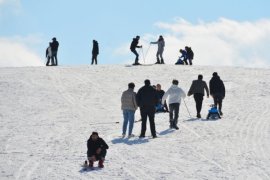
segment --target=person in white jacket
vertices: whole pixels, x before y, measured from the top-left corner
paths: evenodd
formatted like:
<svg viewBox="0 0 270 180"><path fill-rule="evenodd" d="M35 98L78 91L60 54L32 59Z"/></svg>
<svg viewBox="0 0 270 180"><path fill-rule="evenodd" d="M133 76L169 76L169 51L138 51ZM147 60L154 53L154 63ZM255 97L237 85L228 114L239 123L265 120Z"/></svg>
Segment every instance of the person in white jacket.
<svg viewBox="0 0 270 180"><path fill-rule="evenodd" d="M185 98L186 97L186 93L179 87L178 86L179 81L174 79L172 82L172 85L167 91L164 95L162 99L162 104L164 104L166 99L168 98L169 109L170 127L170 128L174 128L177 130L179 129L177 125L178 122L179 112L181 102L181 98Z"/></svg>

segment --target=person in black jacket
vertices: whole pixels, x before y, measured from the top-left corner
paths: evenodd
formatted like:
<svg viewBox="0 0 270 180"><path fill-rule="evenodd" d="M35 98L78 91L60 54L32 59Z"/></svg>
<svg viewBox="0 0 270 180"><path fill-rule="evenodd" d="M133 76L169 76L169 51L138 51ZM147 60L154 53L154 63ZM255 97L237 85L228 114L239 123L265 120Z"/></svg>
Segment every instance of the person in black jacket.
<svg viewBox="0 0 270 180"><path fill-rule="evenodd" d="M58 64L57 55L59 44L59 43L56 39L55 37L51 39L54 41L51 43L52 58L52 62L54 62L54 64L52 65L57 66Z"/></svg>
<svg viewBox="0 0 270 180"><path fill-rule="evenodd" d="M189 61L189 65L192 65L192 61L194 57L194 54L191 48L192 47L185 46L185 49L187 53L187 58ZM187 65L187 62L186 63Z"/></svg>
<svg viewBox="0 0 270 180"><path fill-rule="evenodd" d="M131 52L132 52L136 55L135 62L133 65L140 65L139 61L138 63L139 59L139 55L136 50L136 48L142 48L142 46L138 46L139 41L140 37L141 36L136 36L136 38L133 38L133 40L130 46L130 48Z"/></svg>
<svg viewBox="0 0 270 180"><path fill-rule="evenodd" d="M147 116L149 117L150 127L153 138L157 138L156 134L154 118L155 116L155 106L157 105L158 101L158 95L156 90L151 86L150 85L150 80L146 79L144 82L145 84L146 85L141 88L140 88L136 96L137 105L140 107L140 110L142 122L140 138L146 137L145 136L146 128Z"/></svg>
<svg viewBox="0 0 270 180"><path fill-rule="evenodd" d="M99 161L98 166L98 167L103 168L104 166L103 164L104 162L107 151L107 150L109 147L102 138L99 137L97 132L92 132L92 134L88 140L87 142L87 146L88 150L87 151L87 155L89 162L89 167L93 167L93 165L95 161Z"/></svg>
<svg viewBox="0 0 270 180"><path fill-rule="evenodd" d="M95 40L93 40L93 44L92 55L92 64L91 62L92 66L94 63L97 64L97 56L99 53L99 49L98 42Z"/></svg>
<svg viewBox="0 0 270 180"><path fill-rule="evenodd" d="M213 97L215 106L218 107L220 115L223 115L222 110L221 112L222 106L222 100L224 99L225 95L225 87L223 82L218 75L218 74L219 73L215 72L214 71L213 76L209 83L210 91L210 95Z"/></svg>

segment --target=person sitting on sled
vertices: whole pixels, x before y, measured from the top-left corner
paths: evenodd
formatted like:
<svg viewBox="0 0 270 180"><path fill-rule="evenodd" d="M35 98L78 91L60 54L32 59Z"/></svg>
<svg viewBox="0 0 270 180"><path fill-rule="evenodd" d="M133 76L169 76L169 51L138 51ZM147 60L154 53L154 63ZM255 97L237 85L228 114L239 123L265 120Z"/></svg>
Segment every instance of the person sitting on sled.
<svg viewBox="0 0 270 180"><path fill-rule="evenodd" d="M185 50L181 49L178 51L182 54L181 55L178 60L175 64L178 65L184 65L187 64L185 65L189 64L187 62L187 52ZM181 59L182 58L184 59Z"/></svg>
<svg viewBox="0 0 270 180"><path fill-rule="evenodd" d="M219 112L217 108L217 105L216 107L213 103L210 107L212 108L209 110L208 116L207 114L207 119L211 118L212 119L220 118L219 119L221 118Z"/></svg>
<svg viewBox="0 0 270 180"><path fill-rule="evenodd" d="M98 166L99 168L103 168L104 166L103 164L104 162L107 151L107 150L109 147L103 139L99 137L97 132L92 132L92 134L88 140L87 143L87 155L89 163L89 167L92 168L95 161L99 161ZM86 163L87 165L87 162Z"/></svg>

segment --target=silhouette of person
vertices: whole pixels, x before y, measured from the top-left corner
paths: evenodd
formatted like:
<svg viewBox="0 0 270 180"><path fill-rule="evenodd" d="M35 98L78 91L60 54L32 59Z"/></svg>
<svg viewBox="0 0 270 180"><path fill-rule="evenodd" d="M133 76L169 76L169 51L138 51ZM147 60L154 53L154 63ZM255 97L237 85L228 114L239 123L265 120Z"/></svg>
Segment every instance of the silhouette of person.
<svg viewBox="0 0 270 180"><path fill-rule="evenodd" d="M139 55L136 50L136 48L142 48L142 46L138 46L139 41L140 37L141 36L136 36L136 38L133 38L133 40L130 46L130 48L131 52L132 52L136 55L135 62L133 65L140 65L139 61L138 63L139 59Z"/></svg>
<svg viewBox="0 0 270 180"><path fill-rule="evenodd" d="M93 40L93 44L92 55L92 64L91 62L92 66L94 63L97 64L97 57L99 53L99 49L98 42L95 40Z"/></svg>
<svg viewBox="0 0 270 180"><path fill-rule="evenodd" d="M163 36L160 35L158 41L149 43L152 44L158 44L158 49L156 54L157 60L156 64L164 64L164 60L162 55L163 55L164 48L165 46L165 42Z"/></svg>
<svg viewBox="0 0 270 180"><path fill-rule="evenodd" d="M51 60L51 65L55 64L54 63L52 57L51 43L49 43L49 46L46 50L46 55L47 61L46 66L49 66Z"/></svg>
<svg viewBox="0 0 270 180"><path fill-rule="evenodd" d="M57 66L58 64L57 55L59 44L60 43L56 40L55 36L54 38L51 39L53 40L51 44L52 56L52 62L53 62L55 63L51 65Z"/></svg>

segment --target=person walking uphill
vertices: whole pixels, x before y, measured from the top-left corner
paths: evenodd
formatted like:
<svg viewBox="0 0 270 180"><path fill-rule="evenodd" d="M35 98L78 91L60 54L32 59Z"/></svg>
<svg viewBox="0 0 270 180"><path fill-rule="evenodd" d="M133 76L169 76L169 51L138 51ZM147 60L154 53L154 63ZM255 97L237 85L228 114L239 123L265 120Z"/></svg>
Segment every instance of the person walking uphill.
<svg viewBox="0 0 270 180"><path fill-rule="evenodd" d="M181 98L185 98L186 96L185 92L179 87L178 86L178 80L173 80L172 82L172 86L167 90L162 99L162 104L164 104L168 96L169 98L168 102L169 106L169 112L170 124L170 128L174 128L178 130L179 129L177 125L178 122L179 112L181 102ZM174 114L174 118L173 116Z"/></svg>
<svg viewBox="0 0 270 180"><path fill-rule="evenodd" d="M57 66L58 64L57 55L59 44L59 43L56 39L55 37L51 39L54 41L51 43L52 58L52 62L54 62L54 64L52 65Z"/></svg>
<svg viewBox="0 0 270 180"><path fill-rule="evenodd" d="M98 166L98 167L103 168L104 166L103 164L104 162L107 151L107 150L109 147L103 139L99 137L97 132L92 132L91 136L90 137L87 142L87 155L89 163L89 167L92 168L95 161L99 161ZM85 163L87 164L87 160Z"/></svg>
<svg viewBox="0 0 270 180"><path fill-rule="evenodd" d="M223 115L222 108L222 100L224 99L225 95L225 87L223 82L218 75L218 73L214 71L213 76L209 83L210 93L211 96L213 97L215 106L218 107L218 108L220 115Z"/></svg>
<svg viewBox="0 0 270 180"><path fill-rule="evenodd" d="M132 52L136 55L135 62L133 65L140 65L139 61L138 63L139 59L139 55L136 50L136 48L142 48L142 46L138 46L139 41L140 37L141 36L136 36L136 38L133 38L133 40L130 46L130 48L131 52Z"/></svg>
<svg viewBox="0 0 270 180"><path fill-rule="evenodd" d="M99 49L98 42L95 40L93 40L92 56L92 63L91 63L93 66L94 62L97 66L97 57L99 53Z"/></svg>
<svg viewBox="0 0 270 180"><path fill-rule="evenodd" d="M158 44L158 49L156 54L157 60L156 64L164 64L163 53L165 45L165 42L163 36L160 35L158 41L149 43L152 44Z"/></svg>
<svg viewBox="0 0 270 180"><path fill-rule="evenodd" d="M138 107L136 101L136 93L134 92L135 84L133 83L129 83L128 86L128 90L127 90L122 93L121 100L121 108L123 111L124 122L123 123L122 134L123 138L124 138L126 134L127 126L129 123L129 130L128 137L134 137L134 135L132 133L134 122L134 114Z"/></svg>
<svg viewBox="0 0 270 180"><path fill-rule="evenodd" d="M154 119L155 115L155 107L158 102L158 98L157 91L151 86L150 85L150 80L146 79L144 82L145 84L146 85L141 88L140 88L136 96L137 103L140 108L140 110L142 122L140 138L144 138L145 137L146 127L147 117L149 117L150 127L153 138L156 138L156 132Z"/></svg>
<svg viewBox="0 0 270 180"><path fill-rule="evenodd" d="M201 118L201 114L200 114L202 106L203 99L204 95L204 90L206 90L207 94L207 98L209 98L209 91L206 82L202 80L203 78L203 76L202 75L198 75L198 80L194 80L188 92L188 96L189 96L193 95L194 97L195 103L196 101L197 118Z"/></svg>

